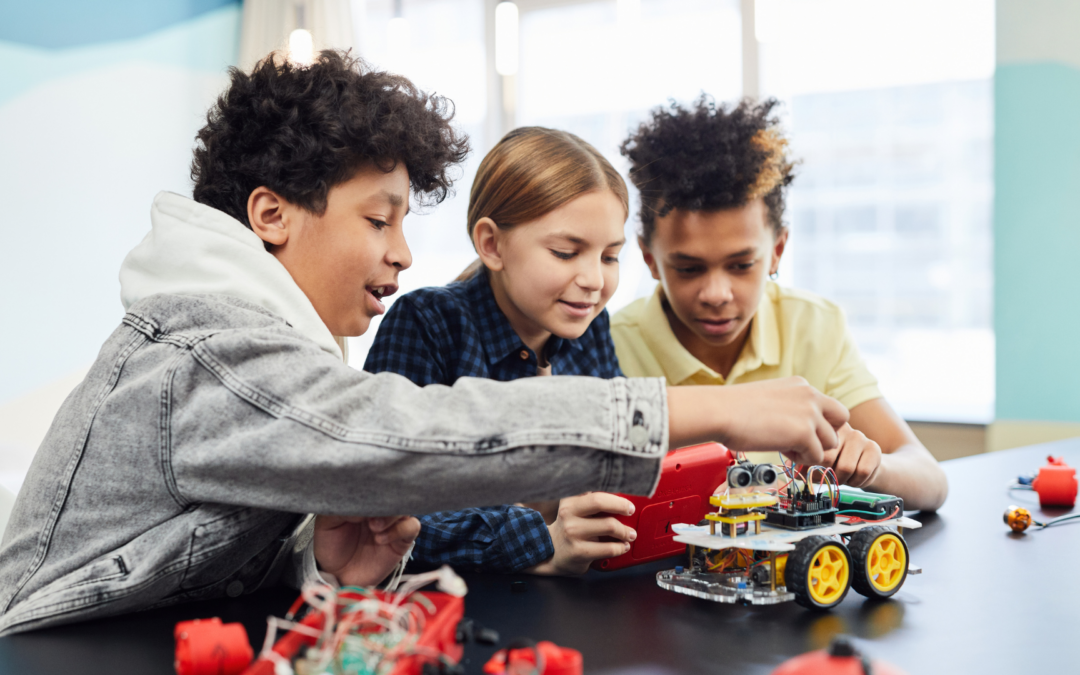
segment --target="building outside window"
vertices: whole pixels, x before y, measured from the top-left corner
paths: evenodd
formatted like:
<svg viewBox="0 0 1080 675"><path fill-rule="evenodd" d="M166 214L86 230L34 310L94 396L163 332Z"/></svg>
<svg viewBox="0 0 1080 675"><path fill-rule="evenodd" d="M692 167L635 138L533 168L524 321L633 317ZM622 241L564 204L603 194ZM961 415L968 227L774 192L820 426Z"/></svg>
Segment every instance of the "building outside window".
<svg viewBox="0 0 1080 675"><path fill-rule="evenodd" d="M992 267L994 3L989 0L881 1L870 3L847 0L758 0L756 17L762 92L782 98L795 155L803 160L788 203L792 236L779 281L820 293L843 306L858 344L891 403L909 420L987 423L992 420L994 399L994 344L992 324Z"/></svg>
<svg viewBox="0 0 1080 675"><path fill-rule="evenodd" d="M505 124L547 126L571 131L593 144L625 175L627 168L617 146L659 104L690 101L704 91L721 101L738 101L746 86L781 100L780 114L800 163L786 213L792 237L780 271L780 283L805 288L838 302L846 311L855 339L891 403L909 420L987 423L993 417L994 345L992 326L992 184L994 20L993 0L757 0L756 4L734 0L519 0L519 71L505 80ZM455 196L426 215L410 216L405 227L416 263L401 276L402 290L447 283L474 258L464 230L467 197L476 165L493 142L489 80L495 54L485 47L485 15L494 5L483 0L355 0L359 53L377 65L406 75L423 88L446 94L457 104L459 122L475 141ZM628 243L621 258L621 283L608 308L614 312L655 287L635 243L638 223L634 215L626 225ZM353 365L360 365L377 325L353 343ZM757 63L755 82L744 82L744 55ZM743 34L755 34L755 44L743 44ZM754 33L743 33L746 20L753 20ZM753 18L742 15L743 7L754 7Z"/></svg>
<svg viewBox="0 0 1080 675"><path fill-rule="evenodd" d="M353 11L357 48L362 57L376 67L405 75L424 91L436 92L452 100L456 109L455 123L470 137L473 151L459 171L454 193L437 207L413 210L405 219L405 234L413 256L413 266L399 275L399 293L387 299L387 306L403 294L421 287L443 285L452 281L475 257L466 232L466 217L469 191L478 165L483 156L488 103L486 77L488 56L485 47L484 0L354 0ZM380 316L376 318L365 335L350 339L350 365L361 368L378 329Z"/></svg>

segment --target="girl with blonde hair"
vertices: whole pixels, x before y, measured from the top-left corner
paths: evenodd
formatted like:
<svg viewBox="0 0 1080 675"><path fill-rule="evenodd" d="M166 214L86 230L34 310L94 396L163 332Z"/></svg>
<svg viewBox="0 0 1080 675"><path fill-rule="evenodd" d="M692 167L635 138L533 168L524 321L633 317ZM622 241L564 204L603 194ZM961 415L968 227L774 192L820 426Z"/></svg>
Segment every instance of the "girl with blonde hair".
<svg viewBox="0 0 1080 675"><path fill-rule="evenodd" d="M541 375L573 375L606 378L621 376L610 335L606 304L619 284L618 256L625 242L623 229L628 213L628 190L621 176L595 148L569 132L529 126L508 133L481 162L470 195L467 230L479 258L447 287L419 289L398 299L386 315L365 364L365 371L394 371L421 385L451 385L460 377L479 377L506 381ZM484 571L582 574L593 560L624 554L637 534L610 515L632 513L633 504L617 495L595 492L554 502L509 505L426 514L412 559L423 565L447 564Z"/></svg>

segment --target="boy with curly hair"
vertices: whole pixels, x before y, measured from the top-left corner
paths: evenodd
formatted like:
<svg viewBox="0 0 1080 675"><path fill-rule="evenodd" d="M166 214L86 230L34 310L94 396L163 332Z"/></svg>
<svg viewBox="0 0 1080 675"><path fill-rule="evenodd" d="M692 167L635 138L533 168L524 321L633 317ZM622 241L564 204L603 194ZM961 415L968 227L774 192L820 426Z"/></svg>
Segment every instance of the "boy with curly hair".
<svg viewBox="0 0 1080 675"><path fill-rule="evenodd" d="M264 60L249 75L236 70L200 132L193 165L194 199L159 193L151 210L151 232L126 258L119 277L126 314L82 382L61 407L28 473L0 547L0 634L203 598L234 597L275 582L298 584L321 575L352 585L376 584L399 563L419 530L417 519L396 515L557 498L594 490L647 493L654 489L667 447L713 438L751 449L787 449L793 457L812 461L837 443L835 431L847 418L841 406L798 380L747 386L740 394L667 390L659 379L538 378L512 383L463 378L453 386L418 387L399 375L362 373L344 364L341 336L361 335L412 260L401 229L411 195L422 204L440 202L452 187L448 172L468 152L467 140L452 127L450 102L419 91L405 78L366 69L358 60L325 51L310 68Z"/></svg>
<svg viewBox="0 0 1080 675"><path fill-rule="evenodd" d="M641 193L639 245L653 277L660 282L654 294L623 309L612 319L612 334L621 368L630 377L664 376L669 385L729 385L797 375L850 409L850 424L841 428L839 446L825 453L824 465L832 467L842 483L903 497L908 509L938 509L947 495L947 481L936 461L884 399L858 351L839 306L809 292L782 287L773 281L790 234L784 222L785 191L794 178L787 142L773 113L776 100L723 106L704 95L688 107L677 104L657 109L620 148L631 164L630 176Z"/></svg>

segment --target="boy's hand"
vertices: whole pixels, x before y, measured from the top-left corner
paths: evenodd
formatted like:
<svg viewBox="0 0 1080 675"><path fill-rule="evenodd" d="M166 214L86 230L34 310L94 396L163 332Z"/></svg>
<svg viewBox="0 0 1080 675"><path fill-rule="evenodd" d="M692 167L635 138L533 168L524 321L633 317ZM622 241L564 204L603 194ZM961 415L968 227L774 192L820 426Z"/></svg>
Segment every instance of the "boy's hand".
<svg viewBox="0 0 1080 675"><path fill-rule="evenodd" d="M610 493L592 492L560 500L558 514L554 522L548 527L555 550L554 557L527 571L537 574L566 575L583 574L594 560L608 558L623 554L630 549L630 543L636 539L637 533L608 514L620 514L631 515L634 511L634 506L629 500Z"/></svg>
<svg viewBox="0 0 1080 675"><path fill-rule="evenodd" d="M832 467L840 484L845 484L854 487L862 487L873 484L878 475L882 460L882 451L878 444L868 438L861 432L846 424L838 430L839 444L837 448L826 452L822 465L826 467Z"/></svg>
<svg viewBox="0 0 1080 675"><path fill-rule="evenodd" d="M799 376L781 379L728 386L684 386L668 388L670 444L672 448L713 440L739 451L778 451L800 464L821 464L825 451L838 447L837 430L848 421L848 410L838 401L819 392Z"/></svg>
<svg viewBox="0 0 1080 675"><path fill-rule="evenodd" d="M363 586L373 586L384 580L401 560L420 531L420 523L416 518L405 516L374 518L334 516L317 516L315 521L314 542L314 554L320 569L334 575L342 585Z"/></svg>

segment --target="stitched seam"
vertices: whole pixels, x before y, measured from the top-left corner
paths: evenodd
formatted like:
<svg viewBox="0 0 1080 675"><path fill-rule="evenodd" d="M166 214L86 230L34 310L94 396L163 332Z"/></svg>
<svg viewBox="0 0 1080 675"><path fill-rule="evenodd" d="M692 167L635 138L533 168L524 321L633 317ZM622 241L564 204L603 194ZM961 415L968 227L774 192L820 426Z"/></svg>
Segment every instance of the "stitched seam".
<svg viewBox="0 0 1080 675"><path fill-rule="evenodd" d="M121 322L136 329L155 342L171 344L182 347L191 347L206 337L205 336L189 337L180 334L162 333L159 325L153 320L128 313Z"/></svg>
<svg viewBox="0 0 1080 675"><path fill-rule="evenodd" d="M52 617L60 614L56 609L74 610L101 601L110 601L134 594L157 582L162 578L178 571L178 564L174 563L161 569L157 573L138 584L113 591L102 591L95 593L90 597L75 599L36 608L29 610L18 622L10 623L0 623L0 632L5 631L21 623L25 623L41 617ZM71 589L66 586L54 592L61 592Z"/></svg>
<svg viewBox="0 0 1080 675"><path fill-rule="evenodd" d="M160 330L156 322L144 318L135 314L127 313L122 320L123 323L139 331L149 338L155 337Z"/></svg>
<svg viewBox="0 0 1080 675"><path fill-rule="evenodd" d="M64 587L64 590L69 590L74 589L91 584L108 581L127 576L125 573L117 572L100 577L96 577L71 584Z"/></svg>
<svg viewBox="0 0 1080 675"><path fill-rule="evenodd" d="M196 555L196 540L198 530L226 520L234 519L237 515L246 512L251 513L250 509L239 508L212 520L200 524L192 530L189 540L185 567L182 575L178 583L179 588L185 590L184 585L193 566L198 563L216 556L222 550L232 546L243 537L249 535L258 528L249 527L240 532L232 534L229 540L206 548L200 548Z"/></svg>
<svg viewBox="0 0 1080 675"><path fill-rule="evenodd" d="M377 434L355 430L308 411L289 405L245 383L200 343L193 348L192 353L196 360L219 379L234 394L274 417L291 419L342 442L371 444L397 451L419 451L435 454L494 454L511 448L568 444L637 455L646 454L645 450L638 451L629 446L623 447L613 444L611 435L572 433L556 440L544 432L519 432L504 435L501 444L483 447L474 440L424 440L386 433Z"/></svg>
<svg viewBox="0 0 1080 675"><path fill-rule="evenodd" d="M7 612L14 600L44 562L57 521L68 496L74 475L84 453L90 429L101 406L110 393L114 390L126 361L131 355L145 340L145 336L139 332L131 336L130 340L118 356L109 379L99 393L80 435L77 447L65 470L64 478L61 482L54 500L53 507L39 537L35 555L23 576L17 583L4 605L2 613Z"/></svg>
<svg viewBox="0 0 1080 675"><path fill-rule="evenodd" d="M171 461L171 437L172 389L175 374L187 353L181 351L170 365L163 378L161 396L161 407L159 424L160 440L159 457L164 480L169 493L177 504L183 509L187 508L190 502L184 499L180 493L177 484Z"/></svg>
<svg viewBox="0 0 1080 675"><path fill-rule="evenodd" d="M624 456L609 455L605 457L605 478L603 491L611 492L621 489L625 486L625 464L631 459Z"/></svg>

